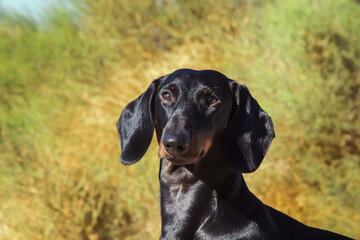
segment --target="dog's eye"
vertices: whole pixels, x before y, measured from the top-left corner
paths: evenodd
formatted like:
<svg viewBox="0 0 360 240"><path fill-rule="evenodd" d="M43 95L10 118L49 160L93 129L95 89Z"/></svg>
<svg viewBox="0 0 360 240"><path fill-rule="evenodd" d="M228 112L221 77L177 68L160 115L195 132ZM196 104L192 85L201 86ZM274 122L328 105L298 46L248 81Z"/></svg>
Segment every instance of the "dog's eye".
<svg viewBox="0 0 360 240"><path fill-rule="evenodd" d="M171 102L172 98L172 94L170 92L166 91L165 90L162 94L162 98L166 101Z"/></svg>
<svg viewBox="0 0 360 240"><path fill-rule="evenodd" d="M214 97L216 96L211 96L209 97L208 97L206 101L208 105L213 105L218 102L218 98Z"/></svg>

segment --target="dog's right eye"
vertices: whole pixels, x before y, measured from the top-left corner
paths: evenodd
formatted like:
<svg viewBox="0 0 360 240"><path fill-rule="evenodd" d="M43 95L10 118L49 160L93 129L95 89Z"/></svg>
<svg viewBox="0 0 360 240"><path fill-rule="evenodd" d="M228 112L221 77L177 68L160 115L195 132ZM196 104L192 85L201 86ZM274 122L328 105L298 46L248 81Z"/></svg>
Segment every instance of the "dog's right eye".
<svg viewBox="0 0 360 240"><path fill-rule="evenodd" d="M171 102L172 100L172 94L170 92L166 91L165 90L162 94L162 98L166 101Z"/></svg>
<svg viewBox="0 0 360 240"><path fill-rule="evenodd" d="M206 101L207 104L211 106L216 104L218 102L218 98L217 98L214 96L210 96Z"/></svg>

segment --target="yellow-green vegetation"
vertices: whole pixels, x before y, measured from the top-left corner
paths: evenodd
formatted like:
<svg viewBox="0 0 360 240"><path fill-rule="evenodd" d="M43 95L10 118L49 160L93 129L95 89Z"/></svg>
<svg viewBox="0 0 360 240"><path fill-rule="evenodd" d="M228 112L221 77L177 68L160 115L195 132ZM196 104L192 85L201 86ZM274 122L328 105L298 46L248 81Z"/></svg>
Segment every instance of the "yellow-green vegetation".
<svg viewBox="0 0 360 240"><path fill-rule="evenodd" d="M115 124L123 107L141 93L153 79L182 67L220 70L230 77L248 85L253 95L274 120L276 137L265 160L257 172L245 176L250 189L264 202L310 225L335 231L356 238L360 238L360 174L360 20L360 4L354 0L290 0L266 1L234 0L230 1L150 0L138 1L116 0L92 1L75 1L72 9L57 6L45 13L40 24L28 17L0 10L0 239L85 239L158 239L160 228L157 145L153 143L145 157L137 165L126 167L119 162L120 150Z"/></svg>

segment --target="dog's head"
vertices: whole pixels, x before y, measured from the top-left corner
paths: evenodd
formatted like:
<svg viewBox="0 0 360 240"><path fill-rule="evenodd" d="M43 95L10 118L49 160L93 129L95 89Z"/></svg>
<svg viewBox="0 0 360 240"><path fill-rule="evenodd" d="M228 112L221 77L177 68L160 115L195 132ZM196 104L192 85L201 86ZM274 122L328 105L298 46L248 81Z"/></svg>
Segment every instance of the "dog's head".
<svg viewBox="0 0 360 240"><path fill-rule="evenodd" d="M220 73L212 70L196 71L188 69L181 69L155 80L143 94L125 107L118 121L117 126L122 148L121 162L126 165L134 164L142 158L150 144L155 126L159 147L159 156L177 165L191 164L206 156L213 145L218 143L220 139L230 165L236 170L243 173L256 171L262 161L275 135L271 118L263 111L244 85L239 84Z"/></svg>

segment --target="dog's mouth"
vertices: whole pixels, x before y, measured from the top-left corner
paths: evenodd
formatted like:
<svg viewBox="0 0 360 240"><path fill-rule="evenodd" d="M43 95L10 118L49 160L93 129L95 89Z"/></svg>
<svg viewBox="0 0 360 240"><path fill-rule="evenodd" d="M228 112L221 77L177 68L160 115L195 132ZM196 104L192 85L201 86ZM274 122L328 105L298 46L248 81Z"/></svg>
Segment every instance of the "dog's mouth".
<svg viewBox="0 0 360 240"><path fill-rule="evenodd" d="M205 150L200 150L200 151L196 148L193 149L188 151L183 154L179 155L173 155L167 152L160 146L159 153L159 157L163 159L166 159L175 165L187 165L196 163L198 160L205 156Z"/></svg>
<svg viewBox="0 0 360 240"><path fill-rule="evenodd" d="M172 163L172 164L181 166L182 165L186 165L193 164L197 162L199 158L185 158L173 157L174 156L165 158L166 159Z"/></svg>
<svg viewBox="0 0 360 240"><path fill-rule="evenodd" d="M164 158L170 161L172 164L177 165L186 165L195 163L201 158L205 155L205 151L203 149L200 153L196 151L196 152L186 154L186 153L182 155L176 156L169 154L161 158Z"/></svg>

